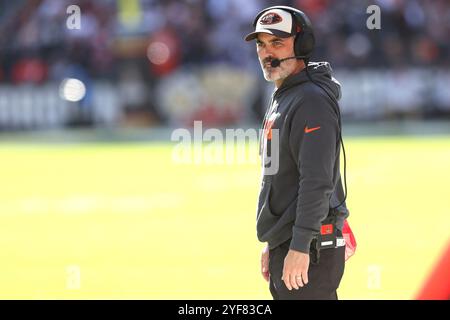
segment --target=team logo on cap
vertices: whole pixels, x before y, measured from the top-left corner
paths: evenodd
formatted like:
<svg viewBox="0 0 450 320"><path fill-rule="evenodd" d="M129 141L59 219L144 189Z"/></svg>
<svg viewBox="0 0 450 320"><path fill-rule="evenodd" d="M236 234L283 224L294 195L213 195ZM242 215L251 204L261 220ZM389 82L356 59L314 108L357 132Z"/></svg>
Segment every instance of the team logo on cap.
<svg viewBox="0 0 450 320"><path fill-rule="evenodd" d="M272 12L269 12L260 19L260 24L265 25L269 25L278 23L282 21L282 17L276 13Z"/></svg>

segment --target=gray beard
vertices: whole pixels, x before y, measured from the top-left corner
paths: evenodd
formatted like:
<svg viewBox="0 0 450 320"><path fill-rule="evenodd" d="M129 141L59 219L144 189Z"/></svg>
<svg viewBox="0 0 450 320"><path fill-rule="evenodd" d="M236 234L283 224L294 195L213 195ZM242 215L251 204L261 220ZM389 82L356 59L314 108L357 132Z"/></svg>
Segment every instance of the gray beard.
<svg viewBox="0 0 450 320"><path fill-rule="evenodd" d="M287 78L294 71L296 64L295 60L291 61L287 61L283 62L282 63L279 67L275 68L270 67L269 70L263 68L263 73L265 80L270 82L274 82L278 80Z"/></svg>

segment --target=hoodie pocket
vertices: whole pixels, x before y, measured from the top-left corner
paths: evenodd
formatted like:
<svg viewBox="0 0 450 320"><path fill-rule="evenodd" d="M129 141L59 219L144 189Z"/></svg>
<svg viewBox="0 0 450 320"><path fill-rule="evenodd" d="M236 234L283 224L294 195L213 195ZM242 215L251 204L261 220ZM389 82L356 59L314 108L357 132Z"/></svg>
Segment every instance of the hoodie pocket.
<svg viewBox="0 0 450 320"><path fill-rule="evenodd" d="M271 179L267 179L267 181L263 181L259 197L258 208L257 221L257 225L258 237L264 237L271 228L276 224L280 217L272 212L269 201L270 197L271 187Z"/></svg>

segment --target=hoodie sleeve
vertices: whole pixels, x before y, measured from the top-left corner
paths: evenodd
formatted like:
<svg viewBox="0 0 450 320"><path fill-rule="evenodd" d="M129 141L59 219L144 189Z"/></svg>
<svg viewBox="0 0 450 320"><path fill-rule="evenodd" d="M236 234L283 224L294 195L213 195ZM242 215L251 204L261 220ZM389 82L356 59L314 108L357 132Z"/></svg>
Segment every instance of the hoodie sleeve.
<svg viewBox="0 0 450 320"><path fill-rule="evenodd" d="M333 179L337 153L339 149L338 140L339 124L333 101L322 92L310 89L299 103L292 118L289 137L289 147L297 165L299 176L298 198L295 223L293 227L293 237L289 248L305 253L309 253L311 242L314 236L320 232L321 221L326 218L329 210L329 200L334 188Z"/></svg>

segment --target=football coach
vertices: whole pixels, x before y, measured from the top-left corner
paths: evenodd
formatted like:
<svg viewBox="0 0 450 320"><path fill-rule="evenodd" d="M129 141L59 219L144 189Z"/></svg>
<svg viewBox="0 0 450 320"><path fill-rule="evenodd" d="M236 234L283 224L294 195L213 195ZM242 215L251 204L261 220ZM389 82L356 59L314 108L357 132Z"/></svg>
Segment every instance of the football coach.
<svg viewBox="0 0 450 320"><path fill-rule="evenodd" d="M309 62L315 43L313 28L309 19L302 11L286 6L275 6L263 10L257 14L253 22L254 31L245 37L246 42L255 40L257 54L265 79L274 83L275 87L262 124L261 149L263 173L257 211L257 234L260 241L267 243L261 257L261 272L269 284L270 291L274 299L337 299L337 291L344 272L345 258L345 242L342 237L343 224L349 213L346 207L340 172L341 124L338 101L341 94L340 84L332 77L332 70L328 62Z"/></svg>

